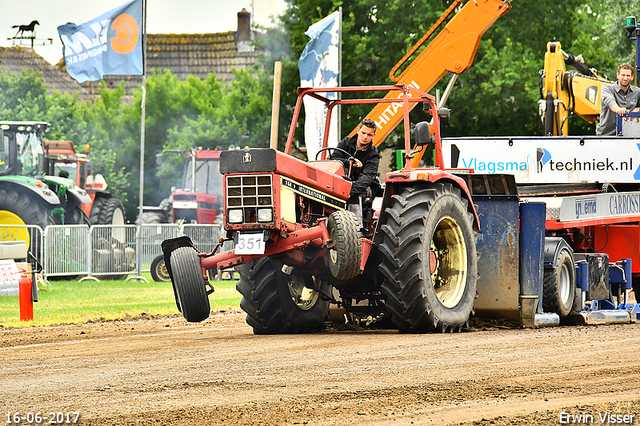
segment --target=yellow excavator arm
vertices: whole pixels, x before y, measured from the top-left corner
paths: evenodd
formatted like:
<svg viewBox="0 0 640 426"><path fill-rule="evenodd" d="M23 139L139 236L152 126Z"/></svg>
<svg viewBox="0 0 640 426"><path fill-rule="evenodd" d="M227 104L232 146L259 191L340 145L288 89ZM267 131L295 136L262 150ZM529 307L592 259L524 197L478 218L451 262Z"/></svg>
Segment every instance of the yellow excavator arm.
<svg viewBox="0 0 640 426"><path fill-rule="evenodd" d="M581 58L562 51L560 42L548 42L545 55L543 75L541 73L540 86L542 98L539 102L539 112L543 127L545 136L568 136L568 118L574 114L579 116L588 122L593 123L599 118L602 87L606 84L612 84L606 78L584 64ZM566 64L576 69L567 71Z"/></svg>
<svg viewBox="0 0 640 426"><path fill-rule="evenodd" d="M454 15L437 35L405 69L398 77L394 76L395 71L403 65L408 59L454 12L463 0L457 0L422 38L392 70L389 77L399 84L405 84L427 92L448 72L458 75L466 71L471 65L482 35L498 18L506 13L511 7L507 0L470 0ZM403 118L403 102L389 104L377 104L367 116L375 121L378 127L373 144L378 147ZM401 96L400 92L390 92L385 98L395 98ZM412 159L412 165L417 166L421 158L421 154ZM355 134L356 128L350 134Z"/></svg>

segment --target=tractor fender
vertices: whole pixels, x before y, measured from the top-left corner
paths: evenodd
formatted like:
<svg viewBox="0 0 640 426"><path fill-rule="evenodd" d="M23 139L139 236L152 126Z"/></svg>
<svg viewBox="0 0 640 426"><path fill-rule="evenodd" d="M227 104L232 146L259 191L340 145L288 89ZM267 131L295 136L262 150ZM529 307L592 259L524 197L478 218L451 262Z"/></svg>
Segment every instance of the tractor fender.
<svg viewBox="0 0 640 426"><path fill-rule="evenodd" d="M381 210L381 215L390 204L391 196L399 192L400 188L414 185L422 183L443 183L445 182L450 183L460 190L461 196L467 203L467 208L469 212L473 214L473 229L480 233L480 223L478 215L466 182L461 178L441 170L434 170L432 169L426 170L415 169L409 172L403 171L390 172L385 176L385 186Z"/></svg>
<svg viewBox="0 0 640 426"><path fill-rule="evenodd" d="M171 263L170 259L173 251L181 247L193 247L193 244L191 240L188 236L183 236L175 238L164 240L161 244L162 249L168 274L173 282L173 272L171 269Z"/></svg>
<svg viewBox="0 0 640 426"><path fill-rule="evenodd" d="M574 251L563 237L545 237L544 254L543 261L545 266L553 266L560 253L563 249L567 250L573 260Z"/></svg>
<svg viewBox="0 0 640 426"><path fill-rule="evenodd" d="M25 190L27 190L37 195L46 203L51 206L56 206L60 204L60 200L54 192L50 190L48 186L44 185L41 187L37 186L36 182L42 182L35 179L31 179L25 180L23 176L19 179L15 179L8 177L0 179L0 190L4 187L19 187Z"/></svg>
<svg viewBox="0 0 640 426"><path fill-rule="evenodd" d="M113 196L108 190L98 189L100 190L92 189L94 190L90 190L95 194L95 199L102 198L108 199L113 197Z"/></svg>
<svg viewBox="0 0 640 426"><path fill-rule="evenodd" d="M58 188L58 196L62 196L63 194L67 194L67 198L71 201L71 204L79 204L92 203L92 200L85 190L77 186L73 180L68 178L56 176L45 176L44 180L46 183Z"/></svg>
<svg viewBox="0 0 640 426"><path fill-rule="evenodd" d="M91 204L92 200L85 190L78 187L68 188L66 191L69 200L75 202L72 204Z"/></svg>

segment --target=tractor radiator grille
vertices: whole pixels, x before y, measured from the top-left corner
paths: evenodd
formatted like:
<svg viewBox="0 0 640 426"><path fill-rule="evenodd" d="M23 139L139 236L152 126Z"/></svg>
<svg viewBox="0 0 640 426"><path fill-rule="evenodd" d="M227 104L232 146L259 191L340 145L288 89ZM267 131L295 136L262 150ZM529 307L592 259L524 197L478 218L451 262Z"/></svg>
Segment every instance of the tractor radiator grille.
<svg viewBox="0 0 640 426"><path fill-rule="evenodd" d="M272 175L242 175L226 176L226 187L227 209L243 209L243 223L257 223L257 210L260 208L273 208L273 192Z"/></svg>

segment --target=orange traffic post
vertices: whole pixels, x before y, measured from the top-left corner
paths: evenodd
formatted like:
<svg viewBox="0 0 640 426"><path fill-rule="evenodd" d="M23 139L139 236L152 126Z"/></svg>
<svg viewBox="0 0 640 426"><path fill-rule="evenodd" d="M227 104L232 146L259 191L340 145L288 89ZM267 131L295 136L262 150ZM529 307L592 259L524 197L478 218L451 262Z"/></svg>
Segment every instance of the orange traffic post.
<svg viewBox="0 0 640 426"><path fill-rule="evenodd" d="M20 314L20 321L30 321L34 319L33 305L32 290L32 281L29 277L25 275L20 279L19 284L19 292Z"/></svg>

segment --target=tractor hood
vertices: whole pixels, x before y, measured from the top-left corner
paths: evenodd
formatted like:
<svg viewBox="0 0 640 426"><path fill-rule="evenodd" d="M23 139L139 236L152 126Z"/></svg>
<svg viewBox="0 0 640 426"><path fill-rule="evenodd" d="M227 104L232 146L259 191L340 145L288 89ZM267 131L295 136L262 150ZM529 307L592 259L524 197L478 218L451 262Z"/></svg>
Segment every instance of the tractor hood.
<svg viewBox="0 0 640 426"><path fill-rule="evenodd" d="M46 202L51 205L59 205L60 203L59 199L46 183L41 180L24 176L5 176L0 178L0 187L7 185L14 186L19 186L39 195Z"/></svg>
<svg viewBox="0 0 640 426"><path fill-rule="evenodd" d="M92 203L91 199L84 189L78 187L72 179L56 176L44 176L43 179L50 187L57 188L58 197L62 197L65 193L74 195L73 196L77 199L80 204Z"/></svg>

